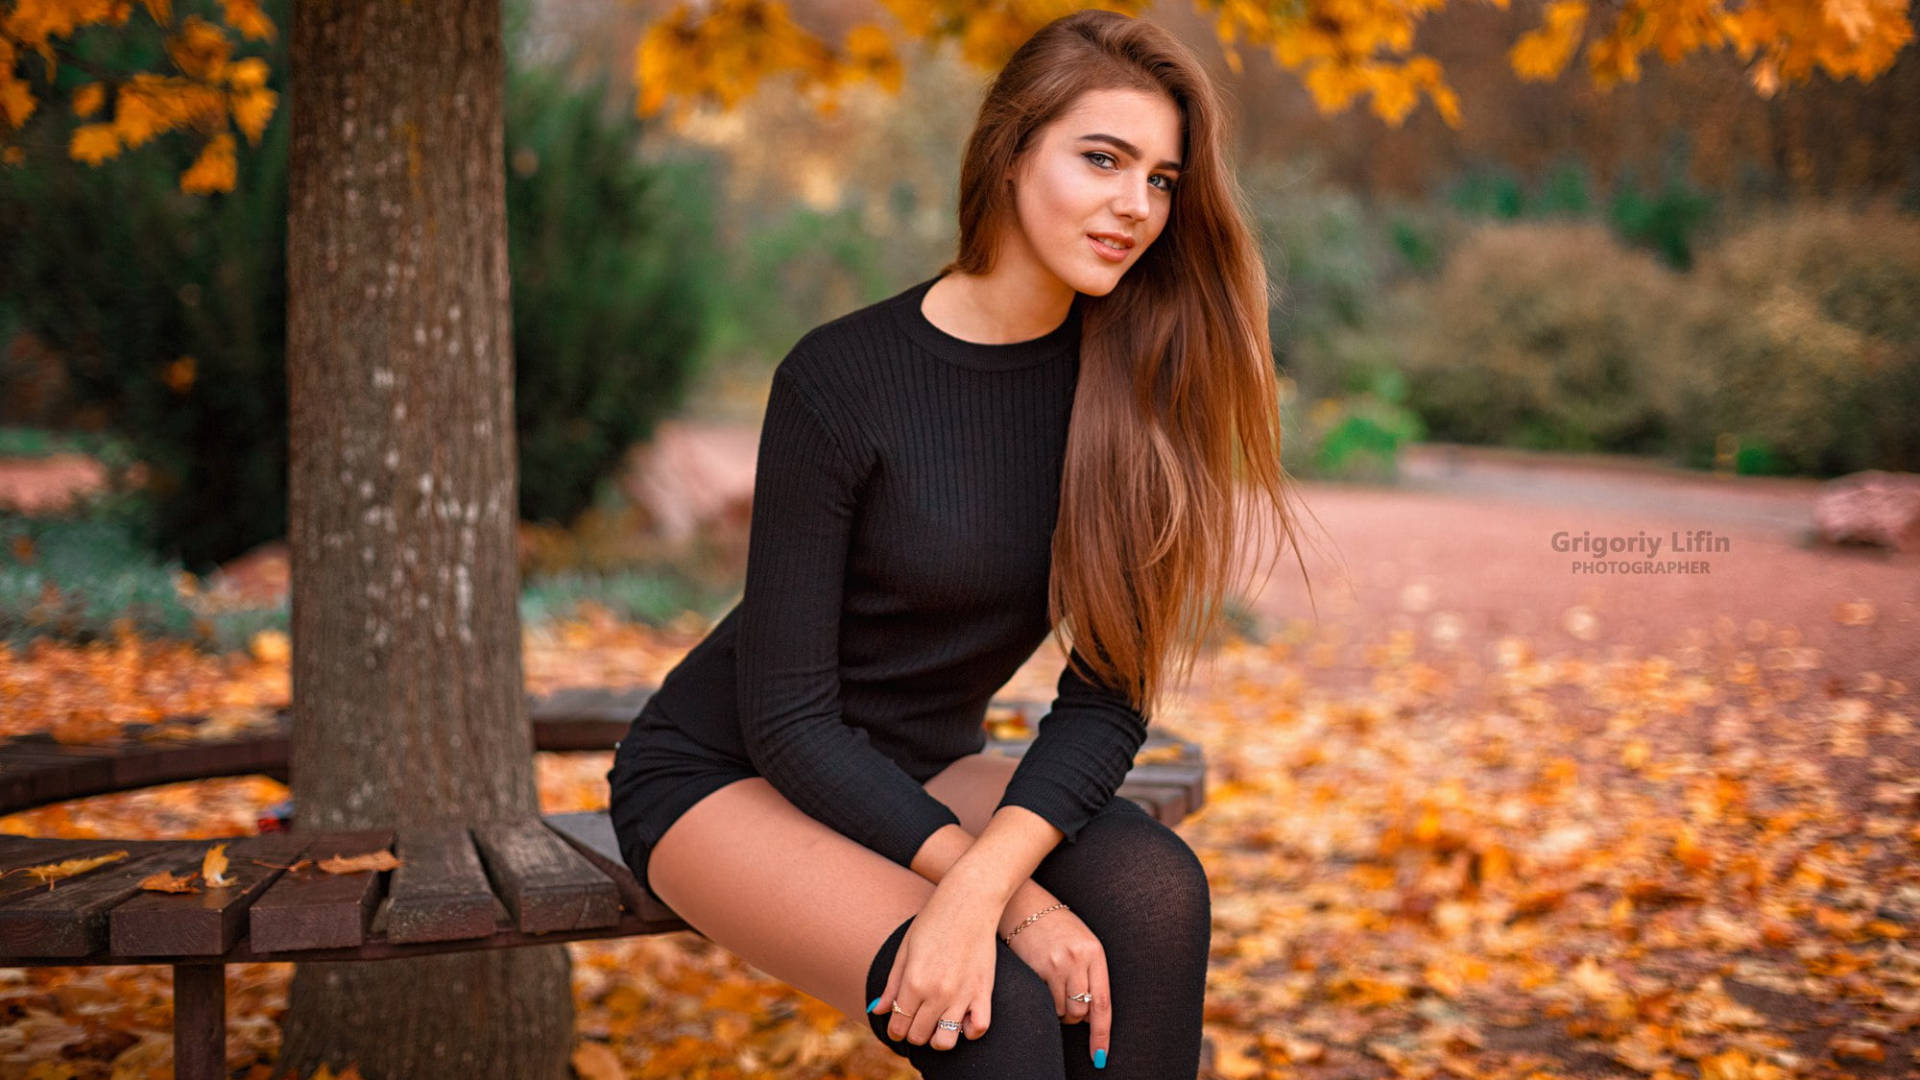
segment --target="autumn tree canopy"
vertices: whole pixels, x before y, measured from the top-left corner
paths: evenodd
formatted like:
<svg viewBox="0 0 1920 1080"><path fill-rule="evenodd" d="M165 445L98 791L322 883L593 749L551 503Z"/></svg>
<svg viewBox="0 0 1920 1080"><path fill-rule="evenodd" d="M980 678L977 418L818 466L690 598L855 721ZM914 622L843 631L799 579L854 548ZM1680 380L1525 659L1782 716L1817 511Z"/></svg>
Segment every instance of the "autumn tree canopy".
<svg viewBox="0 0 1920 1080"><path fill-rule="evenodd" d="M236 40L269 40L275 29L254 0L218 0L224 26L193 14L175 21L170 0L140 0L143 13L163 30L172 73L98 71L71 49L72 35L89 26L124 26L135 11L131 0L8 0L0 5L0 163L22 165L27 155L12 139L46 98L60 64L72 64L91 77L65 103L79 119L99 118L75 127L67 149L72 158L96 164L170 130L191 132L203 141L200 155L179 181L190 194L232 190L237 132L256 144L276 105L263 60L234 57ZM833 110L839 89L864 82L896 93L903 82L902 44L955 42L966 61L994 70L1041 24L1081 7L1099 6L1140 16L1149 7L1140 0L1088 5L1069 0L881 0L893 23L860 22L835 43L795 22L782 0L716 0L700 4L680 3L650 26L636 51L633 73L641 117L665 111L679 125L696 104L731 109L772 79L785 77L823 112ZM1506 55L1522 80L1553 80L1583 51L1587 75L1601 88L1636 79L1649 53L1674 64L1695 51L1732 50L1745 62L1745 77L1755 92L1768 97L1822 69L1835 78L1874 79L1914 36L1905 0L1610 0L1546 0L1539 25L1516 38ZM1459 102L1438 62L1414 48L1418 22L1446 0L1193 0L1215 29L1229 67L1239 72L1245 49L1263 49L1283 68L1297 73L1323 112L1340 112L1364 95L1372 112L1395 127L1426 97L1446 124L1461 125Z"/></svg>

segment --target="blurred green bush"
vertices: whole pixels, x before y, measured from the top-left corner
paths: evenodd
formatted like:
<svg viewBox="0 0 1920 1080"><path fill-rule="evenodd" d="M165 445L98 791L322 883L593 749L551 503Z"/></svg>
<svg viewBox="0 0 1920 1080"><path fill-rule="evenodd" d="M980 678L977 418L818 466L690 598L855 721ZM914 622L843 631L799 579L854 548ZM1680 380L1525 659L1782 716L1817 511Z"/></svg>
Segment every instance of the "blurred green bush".
<svg viewBox="0 0 1920 1080"><path fill-rule="evenodd" d="M1885 207L1797 209L1749 223L1704 256L1670 339L1654 354L1664 361L1651 365L1662 410L1669 418L1675 455L1691 465L1731 467L1738 471L1832 475L1872 468L1920 472L1920 220Z"/></svg>
<svg viewBox="0 0 1920 1080"><path fill-rule="evenodd" d="M0 423L121 433L147 465L154 496L153 547L200 571L286 532L285 246L288 59L282 34L264 49L281 103L258 148L242 147L236 191L209 197L183 195L176 182L196 151L192 140L169 134L96 169L65 157L69 110L38 109L19 141L31 145L31 166L0 173L0 327L29 331L61 359L60 393L40 400L34 415L0 414ZM679 403L698 355L717 268L711 254L711 183L696 169L639 160L644 123L600 108L605 87L573 88L516 60L510 47L506 154L522 517L564 520L590 503L594 483ZM74 43L80 57L107 70L153 70L165 65L157 33L85 32ZM0 384L43 385L45 372L20 370L24 351L0 349ZM55 93L61 100L89 78L77 64L62 64ZM266 11L278 26L290 25L287 0L272 0ZM511 4L507 33L517 39L525 5Z"/></svg>
<svg viewBox="0 0 1920 1080"><path fill-rule="evenodd" d="M1454 252L1441 276L1426 289L1420 317L1400 327L1410 401L1435 438L1448 441L1502 444L1542 450L1656 452L1664 450L1664 429L1644 372L1650 348L1669 326L1678 291L1675 275L1650 256L1614 243L1603 225L1584 222L1523 222L1480 227Z"/></svg>

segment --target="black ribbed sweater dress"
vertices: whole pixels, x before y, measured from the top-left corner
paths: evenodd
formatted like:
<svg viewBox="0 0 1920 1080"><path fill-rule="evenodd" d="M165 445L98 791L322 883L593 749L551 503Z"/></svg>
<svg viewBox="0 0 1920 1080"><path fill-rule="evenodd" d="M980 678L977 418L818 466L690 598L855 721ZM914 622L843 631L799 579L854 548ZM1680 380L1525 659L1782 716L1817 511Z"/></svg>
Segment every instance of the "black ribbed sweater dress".
<svg viewBox="0 0 1920 1080"><path fill-rule="evenodd" d="M1063 458L1079 363L1080 298L1063 324L1040 338L1001 346L970 343L936 328L919 309L935 278L808 331L776 368L760 439L743 597L664 679L646 709L723 764L752 769L813 818L905 866L934 831L959 819L920 785L953 761L984 748L987 703L1047 637L1046 605ZM1146 736L1146 721L1119 693L1086 681L1068 664L1058 680L1058 694L999 804L1025 806L1060 829L1068 841L1112 798Z"/></svg>

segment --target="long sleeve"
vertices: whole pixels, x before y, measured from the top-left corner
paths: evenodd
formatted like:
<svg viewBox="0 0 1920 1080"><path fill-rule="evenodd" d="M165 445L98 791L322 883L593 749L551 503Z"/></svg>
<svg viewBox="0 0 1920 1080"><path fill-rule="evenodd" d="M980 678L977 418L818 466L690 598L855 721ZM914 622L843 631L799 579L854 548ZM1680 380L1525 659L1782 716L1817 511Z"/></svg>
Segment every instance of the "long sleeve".
<svg viewBox="0 0 1920 1080"><path fill-rule="evenodd" d="M775 370L758 450L745 585L738 626L737 671L741 734L753 764L775 788L807 814L906 867L929 837L945 824L960 824L957 816L894 761L871 745L867 732L844 722L840 692L839 644L846 562L867 458L854 452L855 432L828 424L791 368L792 355Z"/></svg>
<svg viewBox="0 0 1920 1080"><path fill-rule="evenodd" d="M1107 804L1132 768L1134 758L1147 737L1147 722L1122 693L1090 682L1077 671L1072 660L1082 655L1075 649L1057 684L1057 695L1048 714L1040 722L1033 742L1020 761L998 806L1023 805L1061 830L1067 843L1075 840L1082 826Z"/></svg>

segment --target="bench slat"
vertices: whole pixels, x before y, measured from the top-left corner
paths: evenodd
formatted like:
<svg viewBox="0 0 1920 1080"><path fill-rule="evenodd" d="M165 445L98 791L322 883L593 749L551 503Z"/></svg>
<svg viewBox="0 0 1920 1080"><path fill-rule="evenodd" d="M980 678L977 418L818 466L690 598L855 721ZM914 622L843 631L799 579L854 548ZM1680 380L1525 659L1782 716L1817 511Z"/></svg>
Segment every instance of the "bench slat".
<svg viewBox="0 0 1920 1080"><path fill-rule="evenodd" d="M110 914L110 942L113 953L124 955L187 956L217 956L232 948L245 929L247 909L298 857L307 844L307 837L289 833L269 833L228 841L226 874L234 884L210 889L201 880L199 893L142 892L115 907ZM201 869L206 851L222 840L201 841L172 871L182 877Z"/></svg>
<svg viewBox="0 0 1920 1080"><path fill-rule="evenodd" d="M95 841L65 858L101 855L124 849L128 856L73 877L56 880L51 886L15 895L0 910L0 954L27 957L83 957L108 949L108 913L120 903L140 892L139 882L154 872L172 868L185 852L201 850L202 841Z"/></svg>
<svg viewBox="0 0 1920 1080"><path fill-rule="evenodd" d="M492 891L467 827L455 824L412 827L399 830L394 851L402 865L392 872L388 897L375 916L374 932L398 943L483 937L493 933L505 912Z"/></svg>
<svg viewBox="0 0 1920 1080"><path fill-rule="evenodd" d="M607 811L584 811L546 815L543 819L547 825L605 873L619 890L626 911L638 915L651 926L658 925L660 929L647 932L663 932L669 929L685 928L686 924L638 881L619 852L617 838Z"/></svg>
<svg viewBox="0 0 1920 1080"><path fill-rule="evenodd" d="M1182 819L1188 796L1184 789L1172 786L1153 784L1138 784L1129 782L1122 785L1116 792L1116 797L1128 797L1153 814L1158 820L1168 824L1176 824Z"/></svg>
<svg viewBox="0 0 1920 1080"><path fill-rule="evenodd" d="M364 871L348 874L330 874L313 865L282 873L249 908L249 949L261 953L360 946L366 939L369 925L382 891L382 871ZM337 856L351 857L391 849L395 838L393 830L372 830L285 834L306 839L303 856L316 862Z"/></svg>
<svg viewBox="0 0 1920 1080"><path fill-rule="evenodd" d="M51 741L15 739L0 745L0 798L35 805L64 800L72 791L112 785L116 749L99 746L70 746Z"/></svg>
<svg viewBox="0 0 1920 1080"><path fill-rule="evenodd" d="M21 868L59 862L86 853L99 853L101 841L89 838L41 838L5 834L0 836L0 876L0 906L9 902L15 897L38 890L45 891L47 884L24 873L5 873Z"/></svg>
<svg viewBox="0 0 1920 1080"><path fill-rule="evenodd" d="M516 929L533 934L608 926L618 922L621 910L619 891L611 879L533 816L474 823L471 831L496 892L512 914Z"/></svg>

